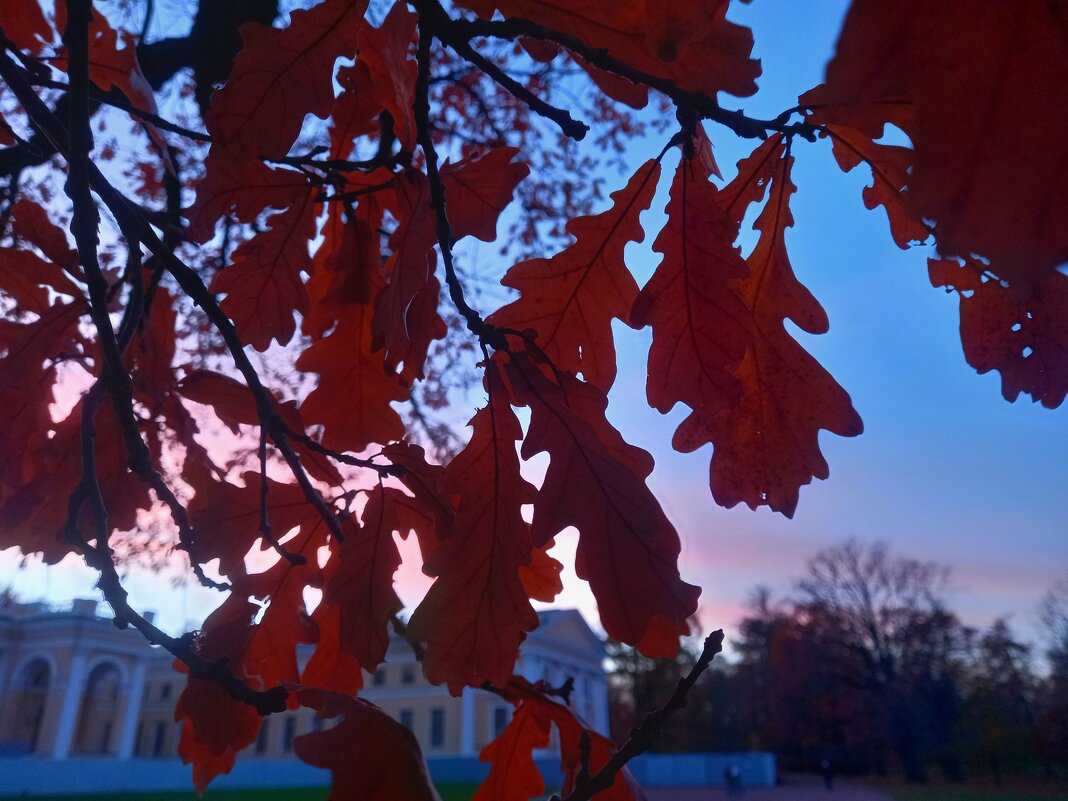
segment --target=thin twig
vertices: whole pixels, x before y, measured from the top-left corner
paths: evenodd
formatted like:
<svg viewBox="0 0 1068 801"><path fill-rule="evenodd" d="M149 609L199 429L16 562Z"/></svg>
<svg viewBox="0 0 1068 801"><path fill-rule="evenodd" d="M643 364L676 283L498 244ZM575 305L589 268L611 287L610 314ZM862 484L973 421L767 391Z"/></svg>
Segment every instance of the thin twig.
<svg viewBox="0 0 1068 801"><path fill-rule="evenodd" d="M580 142L590 130L587 125L574 119L567 110L553 106L532 92L505 72L502 68L480 53L471 45L469 36L464 35L437 0L414 0L420 16L420 29L431 33L488 76L508 92L528 106L533 112L554 122L566 136Z"/></svg>
<svg viewBox="0 0 1068 801"><path fill-rule="evenodd" d="M134 105L123 95L117 91L103 92L91 85L89 91L90 97L97 103L118 109L158 128L199 142L210 143L213 139L208 133L189 129L151 112ZM28 80L34 85L69 92L72 85L64 82L31 75L27 73Z"/></svg>
<svg viewBox="0 0 1068 801"><path fill-rule="evenodd" d="M806 122L788 122L796 109L790 109L773 119L758 119L750 117L742 112L723 109L715 98L701 92L682 89L674 81L639 70L614 57L605 49L592 47L579 38L522 18L510 18L503 20L486 20L450 19L450 26L455 36L468 40L478 37L497 38L512 41L525 38L551 43L563 47L595 67L622 77L637 85L648 86L666 95L678 106L689 108L700 117L725 125L741 137L765 139L771 133L797 134L814 141L818 130Z"/></svg>
<svg viewBox="0 0 1068 801"><path fill-rule="evenodd" d="M419 22L419 39L417 53L418 70L415 91L414 110L417 127L417 140L424 153L431 199L436 219L436 233L442 258L449 295L470 331L477 337L484 347L488 345L498 349L507 349L507 343L504 336L467 303L462 285L456 273L452 250L453 234L447 211L445 188L438 169L438 159L430 123L429 79L430 75L430 49L435 35L425 25L426 20L421 16Z"/></svg>
<svg viewBox="0 0 1068 801"><path fill-rule="evenodd" d="M564 801L589 801L595 794L611 788L619 772L623 770L628 762L643 753L658 739L665 724L672 715L685 706L687 695L699 678L707 669L716 655L721 652L724 634L718 629L705 639L702 651L697 661L686 676L680 679L672 695L664 705L646 716L642 724L635 729L624 744L615 751L603 767L585 781L577 781L574 788ZM553 796L554 801L559 801L559 796Z"/></svg>

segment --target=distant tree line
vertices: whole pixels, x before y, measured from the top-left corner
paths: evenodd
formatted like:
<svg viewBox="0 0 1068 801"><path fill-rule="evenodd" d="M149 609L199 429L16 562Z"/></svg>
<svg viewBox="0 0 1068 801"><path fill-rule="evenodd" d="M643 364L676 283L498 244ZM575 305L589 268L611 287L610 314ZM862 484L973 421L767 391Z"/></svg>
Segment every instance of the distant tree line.
<svg viewBox="0 0 1068 801"><path fill-rule="evenodd" d="M964 625L946 603L947 570L931 563L895 555L883 544L851 541L820 552L808 562L806 574L788 595L778 599L765 587L753 592L732 646L733 658L718 662L703 678L658 745L661 751L720 751L765 750L777 753L781 769L810 769L827 760L844 773L902 773L911 780L924 781L934 769L951 779L980 774L999 780L1005 775L1034 774L1053 776L1068 774L1068 579L1051 588L1042 605L1043 640L1038 646L1019 640L1005 618L982 630ZM624 735L638 722L641 714L664 698L695 658L693 649L685 649L676 660L649 660L613 642L610 680L613 734Z"/></svg>

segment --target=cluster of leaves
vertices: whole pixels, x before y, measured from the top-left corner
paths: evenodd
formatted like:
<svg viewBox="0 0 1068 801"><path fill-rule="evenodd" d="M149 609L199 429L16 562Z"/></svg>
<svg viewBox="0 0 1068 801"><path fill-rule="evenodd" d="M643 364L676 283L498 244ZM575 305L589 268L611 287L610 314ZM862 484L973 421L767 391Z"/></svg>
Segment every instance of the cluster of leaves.
<svg viewBox="0 0 1068 801"><path fill-rule="evenodd" d="M183 724L181 750L202 788L254 740L264 714L303 704L344 722L298 741L302 759L334 770L337 796L429 797L416 741L353 693L383 659L400 604L392 584L399 557L393 536L415 533L433 585L405 628L433 683L491 688L518 706L513 722L483 756L495 764L483 797L523 798L542 790L529 754L558 726L571 798L605 790L631 798L622 767L644 740L616 752L563 705L511 675L522 638L538 624L531 602L559 593L559 565L547 552L559 531L578 529L577 571L596 595L605 632L651 656L674 656L700 593L678 574L679 537L646 483L654 463L607 421L607 395L617 373L612 321L652 330L647 389L650 405L665 414L681 401L690 411L673 438L680 452L714 444L709 483L716 501L794 513L801 485L829 474L817 440L821 430L854 437L862 426L846 392L787 331L787 320L811 334L827 330L826 314L794 274L786 250L796 146L829 137L842 169L872 168L865 204L885 206L896 242L935 241L932 281L961 293L964 352L979 370L999 369L1008 398L1024 392L1052 407L1068 392L1068 278L1056 268L1068 259L1068 167L1047 161L1066 113L1058 95L1068 58L1060 0L981 4L963 30L960 6L855 0L824 84L771 121L720 107L716 94L753 95L759 71L749 30L727 19L729 0L603 3L464 0L447 9L434 0L368 6L367 0L322 0L272 27L278 3L203 4L184 43L152 49L83 0L58 2L52 19L35 0L9 0L1 21L0 76L8 93L0 137L10 162L2 263L0 543L57 560L74 551L95 567L118 620L172 651L190 679L175 712ZM643 131L629 110L674 105L680 129L597 212L571 214L598 196L545 178L561 165L530 132L552 126L562 141L584 139L589 127L555 104L546 75L580 71L598 98L591 112L599 144L624 142ZM229 594L196 635L172 639L128 606L115 566L113 537L159 506L196 576ZM444 467L427 458L397 408L427 382L430 354L460 336L478 354L486 402L471 419L471 438ZM485 318L469 304L457 243L494 240L502 213L517 194L534 216L522 225L527 240L563 232L568 243L553 256L531 255L503 274L515 299ZM652 243L664 260L642 288L625 265L626 246L646 236L638 216L652 204L667 155L677 153L664 226ZM91 113L100 104L129 115L144 130L107 146L140 149L132 175L109 177L95 162ZM69 199L17 197L28 152L54 154ZM201 117L176 123L161 116L154 91L187 65ZM759 142L722 186L705 125ZM224 426L259 445L247 457L222 465L211 433ZM298 379L273 387L254 354L287 360ZM734 243L754 206L758 243L746 257ZM522 460L548 455L540 487L523 476ZM887 124L909 135L910 149L880 142ZM52 414L79 383L88 387L65 414ZM249 555L273 550L273 566L252 570ZM322 589L322 603L309 611L305 588ZM316 644L306 666L295 655L299 644Z"/></svg>

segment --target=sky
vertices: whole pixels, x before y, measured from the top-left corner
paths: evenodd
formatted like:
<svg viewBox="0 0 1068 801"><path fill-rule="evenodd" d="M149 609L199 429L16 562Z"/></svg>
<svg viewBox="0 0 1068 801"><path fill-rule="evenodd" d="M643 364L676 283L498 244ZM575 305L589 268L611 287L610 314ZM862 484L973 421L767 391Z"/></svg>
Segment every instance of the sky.
<svg viewBox="0 0 1068 801"><path fill-rule="evenodd" d="M652 452L658 464L649 482L679 531L683 546L680 566L683 578L702 587L701 614L703 626L734 628L747 595L758 584L786 591L813 552L851 537L885 540L901 555L938 562L951 567L950 602L968 624L984 625L1005 614L1021 635L1036 636L1039 597L1059 578L1068 574L1068 467L1068 412L1035 406L1025 397L1010 405L1001 396L998 374L977 375L965 362L959 340L957 298L930 286L925 269L929 248L900 251L890 237L884 212L865 210L860 194L871 174L862 167L843 175L834 163L828 143L796 143L794 181L799 189L792 206L796 224L786 235L794 271L823 304L831 320L830 333L815 337L793 332L848 391L865 424L865 434L848 440L824 432L819 440L832 472L829 479L804 488L793 520L768 511L718 508L707 489L710 446L690 455L673 453L669 440L685 409L662 415L647 406L644 383L649 334L616 326L621 371L610 396L609 416L630 441ZM798 94L820 82L846 7L846 0L762 0L732 9L732 18L753 28L764 71L759 94L743 103L754 116L771 116L795 104ZM139 608L156 609L165 628L174 631L197 624L222 597L201 588L170 589L171 574L134 573L128 578L131 600ZM57 602L92 596L92 573L72 560L46 570L32 561L15 574L17 555L0 553L0 566L22 597ZM664 190L643 219L651 236L628 251L628 264L642 284L656 267L657 257L647 247L663 218ZM404 602L414 604L429 583L419 570L417 549L403 543L405 562L397 578ZM710 127L717 160L727 179L753 145ZM567 588L558 605L579 607L595 622L593 598L568 567ZM634 165L657 153L663 142L650 140L633 145ZM556 555L569 563L575 536L559 537ZM623 184L623 177L608 180L611 189ZM743 102L723 97L728 108Z"/></svg>

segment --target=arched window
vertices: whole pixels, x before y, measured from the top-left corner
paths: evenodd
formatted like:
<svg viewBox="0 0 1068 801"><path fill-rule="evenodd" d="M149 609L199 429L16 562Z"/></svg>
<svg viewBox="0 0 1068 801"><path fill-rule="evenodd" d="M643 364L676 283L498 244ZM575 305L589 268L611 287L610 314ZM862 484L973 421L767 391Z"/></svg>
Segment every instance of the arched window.
<svg viewBox="0 0 1068 801"><path fill-rule="evenodd" d="M74 751L85 754L107 754L112 748L112 742L116 734L119 695L120 675L118 668L114 663L106 662L95 667L89 676L83 696L74 746Z"/></svg>
<svg viewBox="0 0 1068 801"><path fill-rule="evenodd" d="M23 666L16 678L12 701L15 711L12 735L11 739L17 748L28 753L36 753L40 745L39 740L48 693L52 677L51 667L46 659L39 657L31 660Z"/></svg>

